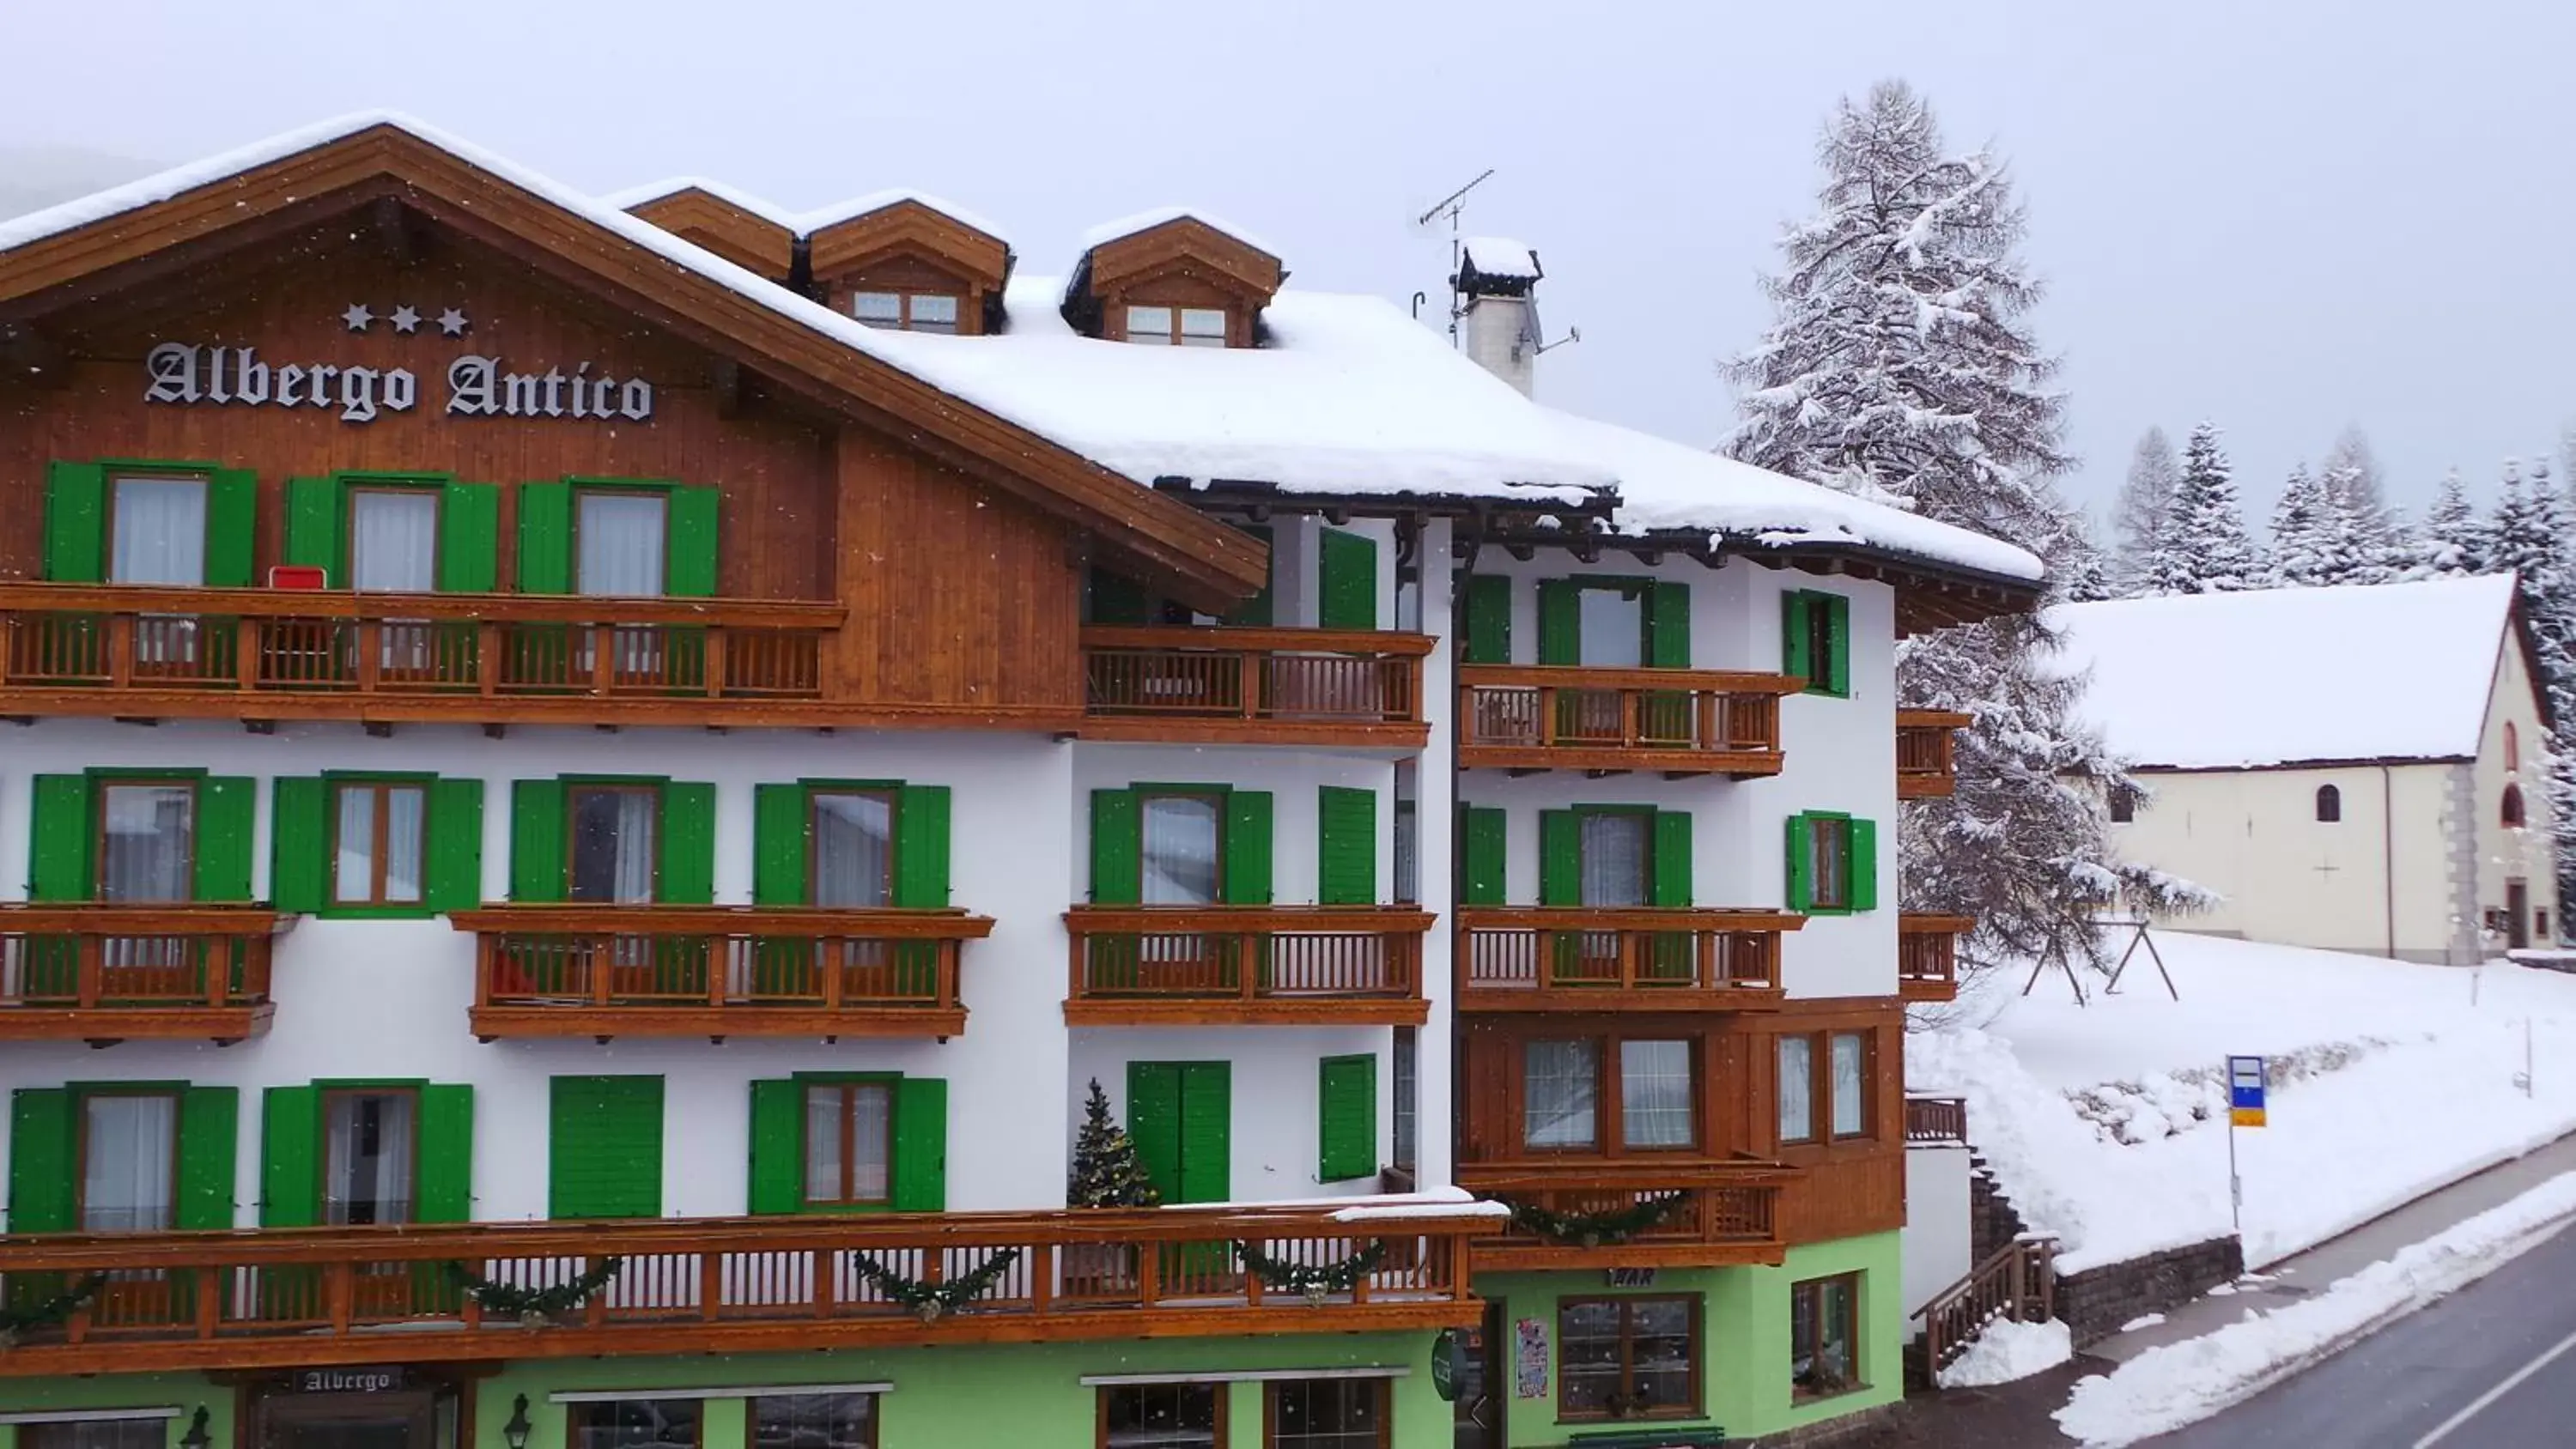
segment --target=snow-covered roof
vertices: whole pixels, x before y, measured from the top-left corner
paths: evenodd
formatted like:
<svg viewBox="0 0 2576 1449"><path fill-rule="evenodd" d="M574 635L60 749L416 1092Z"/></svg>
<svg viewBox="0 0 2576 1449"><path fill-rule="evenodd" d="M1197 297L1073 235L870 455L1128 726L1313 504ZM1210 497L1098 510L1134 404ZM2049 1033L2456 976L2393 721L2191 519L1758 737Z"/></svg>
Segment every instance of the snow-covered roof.
<svg viewBox="0 0 2576 1449"><path fill-rule="evenodd" d="M1497 237L1472 237L1462 242L1462 253L1468 264L1481 274L1500 279L1531 281L1539 279L1542 274L1532 251L1515 240Z"/></svg>
<svg viewBox="0 0 2576 1449"><path fill-rule="evenodd" d="M1085 229L1079 239L1080 249L1085 252L1114 241L1184 218L1194 220L1274 258L1283 257L1282 253L1265 243L1249 231L1223 220L1201 208L1174 205L1154 208Z"/></svg>
<svg viewBox="0 0 2576 1449"><path fill-rule="evenodd" d="M755 195L705 177L684 176L668 178L597 197L600 204L622 212L690 190L700 191L795 234L801 234L796 213Z"/></svg>
<svg viewBox="0 0 2576 1449"><path fill-rule="evenodd" d="M2035 555L1990 537L1653 435L1541 407L1569 445L1617 475L1620 501L1613 528L1629 534L1703 530L1737 546L1841 545L1862 547L2017 580L2037 582L2045 568Z"/></svg>
<svg viewBox="0 0 2576 1449"><path fill-rule="evenodd" d="M2062 606L2049 614L2065 639L2064 666L2091 672L2081 713L2116 753L2141 766L2216 770L2334 761L2474 758L2515 593L2510 575L2372 585L2355 585L2145 598Z"/></svg>
<svg viewBox="0 0 2576 1449"><path fill-rule="evenodd" d="M795 217L794 224L799 236L807 236L844 221L863 216L903 202L913 202L996 239L1005 239L1008 235L1000 225L972 211L926 192L905 188L890 188L876 191L802 213Z"/></svg>

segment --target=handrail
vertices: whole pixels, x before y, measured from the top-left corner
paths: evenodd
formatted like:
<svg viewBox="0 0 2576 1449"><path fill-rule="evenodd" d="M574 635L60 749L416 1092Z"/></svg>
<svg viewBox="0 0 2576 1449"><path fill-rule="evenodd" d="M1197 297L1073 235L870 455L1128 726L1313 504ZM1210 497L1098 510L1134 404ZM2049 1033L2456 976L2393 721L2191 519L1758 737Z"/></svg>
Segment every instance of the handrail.
<svg viewBox="0 0 2576 1449"><path fill-rule="evenodd" d="M1580 931L1692 931L1794 931L1803 928L1807 916L1758 908L1718 907L1667 907L1659 908L1467 906L1458 911L1462 927L1517 928Z"/></svg>
<svg viewBox="0 0 2576 1449"><path fill-rule="evenodd" d="M1947 731L1968 728L1975 723L1976 716L1966 712L1945 710L1900 708L1896 713L1896 724L1899 729L1935 729Z"/></svg>
<svg viewBox="0 0 2576 1449"><path fill-rule="evenodd" d="M1464 664L1457 669L1459 682L1465 686L1540 688L1601 691L1630 690L1786 695L1800 692L1803 681L1776 673L1679 669Z"/></svg>
<svg viewBox="0 0 2576 1449"><path fill-rule="evenodd" d="M1077 905L1063 913L1069 934L1296 932L1427 932L1437 917L1411 905L1346 906L1304 905L1111 906Z"/></svg>
<svg viewBox="0 0 2576 1449"><path fill-rule="evenodd" d="M1577 1190L1590 1188L1655 1189L1705 1186L1778 1184L1797 1180L1799 1169L1763 1159L1712 1159L1681 1154L1671 1158L1645 1154L1625 1159L1588 1156L1559 1163L1516 1161L1501 1163L1457 1163L1454 1174L1460 1186L1480 1194Z"/></svg>
<svg viewBox="0 0 2576 1449"><path fill-rule="evenodd" d="M1909 1096L1904 1099L1905 1138L1909 1145L1948 1143L1967 1144L1967 1110L1965 1098L1955 1096Z"/></svg>
<svg viewBox="0 0 2576 1449"><path fill-rule="evenodd" d="M882 940L985 939L993 931L995 920L958 909L649 905L516 903L449 912L449 923L458 931L540 934L833 936Z"/></svg>
<svg viewBox="0 0 2576 1449"><path fill-rule="evenodd" d="M425 620L759 626L833 628L844 622L848 608L840 602L709 597L361 592L357 591L189 588L163 586L0 582L0 612L113 613L350 620Z"/></svg>
<svg viewBox="0 0 2576 1449"><path fill-rule="evenodd" d="M1066 1015L1069 1023L1102 1024L1194 1020L1213 1022L1343 1020L1419 1024L1428 1012L1422 989L1422 941L1436 917L1412 905L1290 906L1076 906L1063 915L1070 943Z"/></svg>
<svg viewBox="0 0 2576 1449"><path fill-rule="evenodd" d="M1900 915L1900 933L1916 935L1958 935L1974 930L1978 921L1975 916L1924 912L1905 912Z"/></svg>
<svg viewBox="0 0 2576 1449"><path fill-rule="evenodd" d="M2056 1239L2045 1235L2023 1235L1987 1257L1956 1282L1937 1293L1910 1316L1925 1323L1926 1361L1935 1375L1963 1354L1987 1325L1998 1318L2038 1323L2054 1316Z"/></svg>
<svg viewBox="0 0 2576 1449"><path fill-rule="evenodd" d="M1201 649L1221 651L1352 653L1425 658L1437 644L1429 635L1410 632L1261 627L1177 625L1167 626L1119 626L1087 625L1080 630L1079 642L1083 648L1136 649Z"/></svg>
<svg viewBox="0 0 2576 1449"><path fill-rule="evenodd" d="M301 917L255 904L136 904L105 902L48 902L44 903L0 903L0 933L136 936L224 936L275 935L290 929Z"/></svg>

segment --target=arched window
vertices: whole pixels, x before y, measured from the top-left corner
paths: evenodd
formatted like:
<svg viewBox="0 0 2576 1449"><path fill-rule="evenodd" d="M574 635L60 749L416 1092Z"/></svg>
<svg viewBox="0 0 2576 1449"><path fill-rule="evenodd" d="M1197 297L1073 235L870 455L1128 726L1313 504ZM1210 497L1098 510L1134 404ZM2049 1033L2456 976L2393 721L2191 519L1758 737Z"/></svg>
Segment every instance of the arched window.
<svg viewBox="0 0 2576 1449"><path fill-rule="evenodd" d="M2510 772L2519 770L2519 749L2518 732L2514 724L2509 721L2504 724L2502 737L2505 768Z"/></svg>
<svg viewBox="0 0 2576 1449"><path fill-rule="evenodd" d="M2319 786L2315 793L2315 819L2320 822L2332 823L2341 821L2341 798L2339 788L2330 783Z"/></svg>
<svg viewBox="0 0 2576 1449"><path fill-rule="evenodd" d="M2128 786L2114 786L2109 793L2108 806L2109 820L2114 823L2128 823L2133 820L2136 801L2136 792Z"/></svg>
<svg viewBox="0 0 2576 1449"><path fill-rule="evenodd" d="M2526 824L2526 813L2524 799L2518 785L2508 783L2503 790L2500 814L2502 824L2509 828L2523 828Z"/></svg>

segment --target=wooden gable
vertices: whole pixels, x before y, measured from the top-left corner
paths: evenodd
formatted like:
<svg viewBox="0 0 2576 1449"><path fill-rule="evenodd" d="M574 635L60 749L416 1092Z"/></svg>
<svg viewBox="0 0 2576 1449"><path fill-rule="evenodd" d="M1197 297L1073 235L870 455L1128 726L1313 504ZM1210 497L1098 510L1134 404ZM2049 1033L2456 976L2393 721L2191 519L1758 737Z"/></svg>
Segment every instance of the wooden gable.
<svg viewBox="0 0 2576 1449"><path fill-rule="evenodd" d="M1286 273L1279 258L1197 218L1183 215L1095 245L1080 260L1068 299L1068 311L1078 328L1115 340L1123 337L1126 306L1221 307L1229 313L1228 346L1252 346L1255 340L1254 320L1283 284Z"/></svg>
<svg viewBox="0 0 2576 1449"><path fill-rule="evenodd" d="M773 281L785 284L793 272L795 237L788 227L697 186L685 186L627 208L628 213Z"/></svg>
<svg viewBox="0 0 2576 1449"><path fill-rule="evenodd" d="M962 297L960 332L985 332L988 313L997 303L1015 259L1004 240L909 196L813 229L807 238L809 274L816 294L837 312L848 312L851 293L864 290L948 292Z"/></svg>

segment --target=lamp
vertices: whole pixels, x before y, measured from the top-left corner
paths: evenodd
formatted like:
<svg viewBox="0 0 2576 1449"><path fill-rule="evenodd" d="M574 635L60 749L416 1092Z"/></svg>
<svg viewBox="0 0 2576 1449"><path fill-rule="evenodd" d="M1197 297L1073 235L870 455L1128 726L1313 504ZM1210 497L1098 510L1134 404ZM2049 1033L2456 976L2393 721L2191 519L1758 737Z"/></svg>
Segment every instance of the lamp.
<svg viewBox="0 0 2576 1449"><path fill-rule="evenodd" d="M211 1449L211 1436L209 1430L210 1410L201 1404L195 1409L189 1429L180 1440L180 1449Z"/></svg>
<svg viewBox="0 0 2576 1449"><path fill-rule="evenodd" d="M512 1416L502 1428L503 1437L509 1449L526 1449L533 1427L528 1418L528 1398L524 1393L516 1396Z"/></svg>

